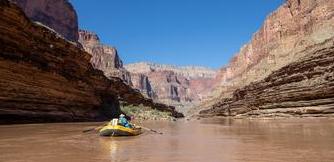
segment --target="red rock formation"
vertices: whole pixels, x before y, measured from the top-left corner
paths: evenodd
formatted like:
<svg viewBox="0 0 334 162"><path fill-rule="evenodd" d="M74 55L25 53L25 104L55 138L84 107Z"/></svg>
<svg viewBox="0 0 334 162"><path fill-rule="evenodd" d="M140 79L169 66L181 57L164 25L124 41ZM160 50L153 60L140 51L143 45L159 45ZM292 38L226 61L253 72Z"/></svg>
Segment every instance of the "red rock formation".
<svg viewBox="0 0 334 162"><path fill-rule="evenodd" d="M219 88L215 93L221 95L221 98L231 96L232 92L237 89L247 85L254 81L262 80L269 75L272 71L277 70L290 63L304 56L304 53L300 52L313 45L321 43L334 36L334 22L333 18L334 10L334 0L289 0L270 15L268 16L263 25L253 36L250 42L243 46L238 54L233 57L228 65L221 69L218 75L221 79Z"/></svg>
<svg viewBox="0 0 334 162"><path fill-rule="evenodd" d="M134 73L148 73L154 71L172 71L177 75L189 78L214 78L216 75L216 71L208 68L196 66L188 66L180 67L172 65L160 64L150 63L142 62L138 62L140 63L135 63L126 65L125 68L131 72Z"/></svg>
<svg viewBox="0 0 334 162"><path fill-rule="evenodd" d="M170 71L155 71L153 72L147 74L147 75L149 79L150 80L155 93L157 94L157 99L162 102L165 103L171 102L169 101L179 102L183 101L184 102L190 101L190 97L187 93L187 89L189 86L189 82L186 78L176 75L174 72Z"/></svg>
<svg viewBox="0 0 334 162"><path fill-rule="evenodd" d="M131 73L131 77L135 88L138 89L145 94L151 94L147 96L149 96L154 100L160 102L170 105L178 106L180 111L186 112L188 109L183 108L189 108L198 103L205 98L212 90L216 86L217 81L213 79L215 76L216 71L205 68L199 67L177 67L169 65L164 65L148 63L136 63L127 65L124 67Z"/></svg>
<svg viewBox="0 0 334 162"><path fill-rule="evenodd" d="M264 91L271 91L270 87L260 87L267 83L267 80L272 77L282 77L283 80L288 79L294 80L293 77L278 74L277 69L281 73L287 73L293 76L298 75L299 72L304 74L316 72L317 71L309 67L308 72L298 71L293 71L297 73L291 73L283 70L289 70L291 65L309 66L306 60L312 56L323 53L315 51L330 48L323 43L334 38L334 0L289 0L264 20L264 24L260 30L255 34L250 42L241 48L240 52L234 57L226 67L222 68L217 76L221 78L221 85L215 93L221 96L210 103L217 103L212 107L217 110L217 114L222 112L222 105L230 104L230 102L239 103L239 108L247 112L249 106L255 108L251 105L246 105L254 103L247 101L243 102L234 102L238 96L247 95L249 101L252 99L257 102L259 91L253 90L249 90L250 87L260 88ZM277 96L272 98L268 97L266 102L271 102L279 105L279 97L286 97L279 93L286 86L291 86L285 84L291 84L287 82L281 82L282 85L275 85ZM297 93L298 87L300 91L315 88L311 87L306 88L301 85L296 85L295 93L300 95L305 93ZM303 106L303 104L298 104L297 100L291 107ZM256 103L257 108L262 109L261 104ZM261 95L272 95L268 93L261 92ZM322 59L319 62L315 61L311 63L321 64ZM208 112L216 112L213 108L212 111L204 111L201 113ZM236 104L229 110L233 112ZM326 82L321 78L317 78L321 82ZM330 56L324 53L324 56L328 57ZM327 74L324 71L319 73ZM250 84L255 81L257 84ZM233 99L225 99L232 97L233 94ZM303 79L298 81L303 82ZM325 99L329 96L324 96ZM279 84L279 82L274 83ZM236 112L241 113L241 111Z"/></svg>
<svg viewBox="0 0 334 162"><path fill-rule="evenodd" d="M218 83L218 81L214 78L197 78L193 79L190 79L189 82L189 90L190 88L193 94L197 94L196 100L202 101L208 99L206 98L210 97L209 95L216 87Z"/></svg>
<svg viewBox="0 0 334 162"><path fill-rule="evenodd" d="M143 94L147 97L149 98L156 99L157 96L156 95L152 87L152 85L147 75L139 73L131 73L131 77L133 85L133 87L135 87L137 89Z"/></svg>
<svg viewBox="0 0 334 162"><path fill-rule="evenodd" d="M90 63L91 56L87 53L73 44L65 40L52 31L45 27L31 22L19 8L5 0L0 0L0 75L0 123L17 122L25 122L66 121L84 121L97 120L105 118L109 118L119 113L118 99L130 104L138 105L140 104L164 111L169 111L175 116L179 117L183 115L176 112L173 107L155 103L145 97L118 78L106 78L101 71L94 69Z"/></svg>
<svg viewBox="0 0 334 162"><path fill-rule="evenodd" d="M210 115L229 116L233 116L241 114L241 116L273 117L300 116L330 116L334 117L334 44L334 38L320 45L313 46L309 49L303 52L304 57L274 72L264 79L260 81L251 83L251 84L235 91L232 98L223 100L220 102L215 104L212 109L202 111L199 113L205 116Z"/></svg>
<svg viewBox="0 0 334 162"><path fill-rule="evenodd" d="M72 5L66 0L9 0L19 5L25 13L31 20L39 22L53 29L58 33L65 37L66 39L74 42L78 42L78 24L76 11L74 10Z"/></svg>
<svg viewBox="0 0 334 162"><path fill-rule="evenodd" d="M95 33L83 30L79 30L79 41L82 45L86 52L90 53L92 55L91 62L93 66L97 69L102 70L107 77L118 77L124 80L127 84L131 85L131 78L129 72L127 71L123 68L123 64L118 54L116 48L101 44L99 37Z"/></svg>

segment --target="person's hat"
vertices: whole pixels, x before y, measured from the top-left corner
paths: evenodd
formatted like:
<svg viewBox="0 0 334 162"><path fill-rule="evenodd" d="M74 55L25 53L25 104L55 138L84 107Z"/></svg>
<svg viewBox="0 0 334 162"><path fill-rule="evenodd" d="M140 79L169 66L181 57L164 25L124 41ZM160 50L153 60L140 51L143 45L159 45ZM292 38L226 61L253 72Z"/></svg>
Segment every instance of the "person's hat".
<svg viewBox="0 0 334 162"><path fill-rule="evenodd" d="M125 115L124 114L120 114L120 117L125 117Z"/></svg>

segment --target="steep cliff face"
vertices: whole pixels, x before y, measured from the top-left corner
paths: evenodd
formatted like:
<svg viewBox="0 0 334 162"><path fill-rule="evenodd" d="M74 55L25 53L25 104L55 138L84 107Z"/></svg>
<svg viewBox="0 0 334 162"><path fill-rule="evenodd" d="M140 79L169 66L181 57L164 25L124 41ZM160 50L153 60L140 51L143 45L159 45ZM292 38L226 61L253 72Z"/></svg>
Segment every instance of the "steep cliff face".
<svg viewBox="0 0 334 162"><path fill-rule="evenodd" d="M77 15L71 4L66 0L10 0L18 5L25 13L31 20L39 22L51 28L64 37L68 40L75 42L79 41L78 40L78 26Z"/></svg>
<svg viewBox="0 0 334 162"><path fill-rule="evenodd" d="M237 116L275 117L298 116L334 116L334 38L320 45L311 47L303 52L306 56L274 72L264 79L253 83L235 91L232 98L226 99L214 105L212 109L200 111L200 114L204 115Z"/></svg>
<svg viewBox="0 0 334 162"><path fill-rule="evenodd" d="M277 70L286 65L306 55L302 51L311 46L321 43L334 36L334 22L333 18L334 10L334 0L289 0L267 17L261 29L253 35L252 40L241 48L239 53L234 56L228 65L221 69L218 75L220 78L220 86L216 92L222 98L231 96L232 92L237 89L249 84L254 81L262 80L269 75L272 71Z"/></svg>
<svg viewBox="0 0 334 162"><path fill-rule="evenodd" d="M133 85L133 87L134 87L140 91L143 94L149 98L156 99L156 95L154 91L153 90L151 82L148 77L147 75L139 73L131 73L131 77Z"/></svg>
<svg viewBox="0 0 334 162"><path fill-rule="evenodd" d="M119 113L119 100L136 105L140 104L164 111L169 111L175 116L183 116L176 112L173 107L155 103L145 97L118 78L106 78L101 71L94 69L90 62L91 56L87 53L73 44L65 40L51 30L45 27L30 21L20 9L20 8L6 0L0 0L0 75L0 123L17 122L30 122L61 121L86 121L99 120L111 117Z"/></svg>
<svg viewBox="0 0 334 162"><path fill-rule="evenodd" d="M202 111L202 114L215 112L224 114L226 109L227 110L237 114L250 110L249 107L261 109L264 109L263 105L259 104L265 95L270 95L265 98L266 102L277 104L271 108L285 108L289 106L280 106L280 97L282 97L282 101L288 101L287 98L291 97L291 107L295 108L299 106L302 107L301 100L294 97L293 93L300 95L306 95L305 101L308 95L312 101L313 97L306 91L311 91L325 82L324 78L318 77L306 79L299 78L296 82L292 76L297 77L307 76L315 73L327 75L327 71L317 71L317 64L321 64L326 58L315 60L312 62L308 61L312 55L319 55L319 57L327 57L330 61L331 49L332 44L327 42L334 38L334 0L288 0L265 20L264 24L260 30L255 34L250 42L241 48L240 52L234 56L228 65L220 70L218 75L221 84L215 94L220 96L213 101L214 105L212 111ZM288 70L294 69L298 66L308 67L306 69L296 70L289 72ZM270 79L279 80L288 80L286 81L271 83ZM247 101L243 102L244 98L237 98L241 95L242 96L246 95ZM315 93L327 99L329 97L324 94ZM321 52L322 49L329 51L327 55ZM227 109L223 105L229 105L235 104ZM296 85L288 83L290 78ZM268 88L267 84L277 84ZM301 85L305 82L309 83L309 85ZM242 111L236 111L238 106ZM248 100L254 100L255 104ZM328 64L328 69L332 66ZM288 96L283 96L285 92ZM291 92L287 93L288 92L290 87ZM260 89L264 91L260 93ZM240 105L236 106L237 102ZM257 82L254 84L250 83Z"/></svg>
<svg viewBox="0 0 334 162"><path fill-rule="evenodd" d="M99 38L95 33L84 30L80 30L79 33L79 41L82 45L86 52L90 53L92 55L91 62L93 66L97 69L102 70L107 77L118 77L124 80L127 84L131 85L131 78L129 72L128 72L123 68L123 64L115 48L110 46L104 45L100 42Z"/></svg>
<svg viewBox="0 0 334 162"><path fill-rule="evenodd" d="M170 101L178 102L187 102L191 101L190 97L187 91L189 87L189 82L186 78L176 75L174 72L170 71L156 71L154 72L148 73L147 75L151 82L154 91L157 95L157 99L162 102L167 103Z"/></svg>
<svg viewBox="0 0 334 162"><path fill-rule="evenodd" d="M189 78L214 78L216 75L216 71L208 68L196 66L190 66L180 67L172 65L161 64L149 63L145 62L141 62L139 63L135 63L126 65L125 68L131 72L134 73L149 73L153 71L172 71L177 75Z"/></svg>
<svg viewBox="0 0 334 162"><path fill-rule="evenodd" d="M136 63L127 65L125 67L131 74L132 81L135 83L134 87L144 93L149 94L150 97L156 101L164 103L169 105L173 105L179 107L181 111L186 111L182 109L185 107L190 107L199 102L206 97L212 90L215 86L217 82L213 79L216 75L216 71L209 69L201 67L179 67L168 65L164 65L149 63ZM143 79L145 80L143 83Z"/></svg>

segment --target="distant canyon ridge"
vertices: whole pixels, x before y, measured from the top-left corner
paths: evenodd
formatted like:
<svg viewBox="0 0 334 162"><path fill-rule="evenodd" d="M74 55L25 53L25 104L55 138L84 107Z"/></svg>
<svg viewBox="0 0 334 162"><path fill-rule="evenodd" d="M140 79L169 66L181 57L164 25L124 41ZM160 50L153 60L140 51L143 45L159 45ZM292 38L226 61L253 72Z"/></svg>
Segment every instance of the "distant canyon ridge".
<svg viewBox="0 0 334 162"><path fill-rule="evenodd" d="M185 108L191 107L199 103L208 96L213 89L218 83L214 83L217 71L208 68L192 66L182 67L144 62L124 65L118 54L117 49L111 46L101 43L98 35L93 32L85 30L79 30L79 41L85 50L92 55L91 62L94 67L100 70L102 70L107 77L117 77L122 79L127 84L136 89L148 98L150 98L157 102L163 103L169 105L176 106L181 112Z"/></svg>
<svg viewBox="0 0 334 162"><path fill-rule="evenodd" d="M218 83L215 79L217 71L208 68L202 67L190 66L184 67L180 67L169 65L158 64L150 63L145 63L137 63L126 65L125 68L130 72L133 83L133 87L140 90L144 94L149 97L160 102L171 105L176 106L178 110L182 111L195 105L208 98L212 91Z"/></svg>

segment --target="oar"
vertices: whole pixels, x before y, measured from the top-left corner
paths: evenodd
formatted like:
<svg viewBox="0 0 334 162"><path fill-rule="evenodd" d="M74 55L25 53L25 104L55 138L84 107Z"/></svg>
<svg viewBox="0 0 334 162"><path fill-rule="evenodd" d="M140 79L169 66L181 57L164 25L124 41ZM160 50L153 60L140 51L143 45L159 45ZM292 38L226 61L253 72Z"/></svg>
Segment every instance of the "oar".
<svg viewBox="0 0 334 162"><path fill-rule="evenodd" d="M81 131L84 133L97 130L101 129L103 127L109 123L105 123L104 125L93 128Z"/></svg>
<svg viewBox="0 0 334 162"><path fill-rule="evenodd" d="M140 126L142 128L149 131L160 134L164 134L161 132L159 132L157 131L146 127Z"/></svg>

